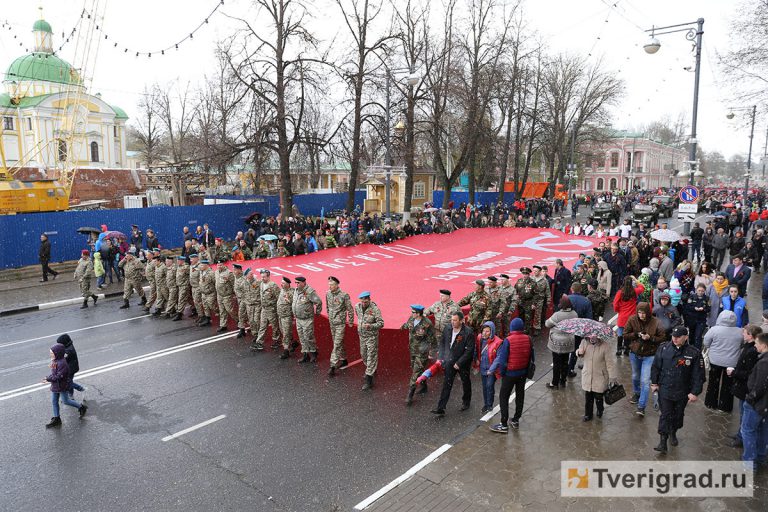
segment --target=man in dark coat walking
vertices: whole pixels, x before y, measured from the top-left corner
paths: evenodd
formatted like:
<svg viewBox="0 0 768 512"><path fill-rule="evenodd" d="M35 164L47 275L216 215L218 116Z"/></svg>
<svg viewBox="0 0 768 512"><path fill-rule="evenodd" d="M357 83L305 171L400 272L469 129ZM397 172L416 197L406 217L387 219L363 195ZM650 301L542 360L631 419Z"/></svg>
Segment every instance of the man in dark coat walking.
<svg viewBox="0 0 768 512"><path fill-rule="evenodd" d="M47 282L49 272L53 277L54 281L59 273L49 267L49 264L51 256L51 245L46 234L41 234L40 237L41 243L39 249L39 260L42 267L42 272L43 276L40 282Z"/></svg>
<svg viewBox="0 0 768 512"><path fill-rule="evenodd" d="M567 295L570 291L572 280L572 273L565 267L564 267L561 259L556 259L556 268L554 274L554 291L552 299L556 311L559 306L559 301L563 294Z"/></svg>
<svg viewBox="0 0 768 512"><path fill-rule="evenodd" d="M441 416L445 414L445 407L450 397L454 380L457 374L461 378L463 390L461 411L469 409L471 398L471 389L470 370L473 358L475 342L472 330L463 322L464 316L460 310L451 315L451 325L445 327L440 343L438 359L443 362L444 376L443 386L438 404L431 412Z"/></svg>

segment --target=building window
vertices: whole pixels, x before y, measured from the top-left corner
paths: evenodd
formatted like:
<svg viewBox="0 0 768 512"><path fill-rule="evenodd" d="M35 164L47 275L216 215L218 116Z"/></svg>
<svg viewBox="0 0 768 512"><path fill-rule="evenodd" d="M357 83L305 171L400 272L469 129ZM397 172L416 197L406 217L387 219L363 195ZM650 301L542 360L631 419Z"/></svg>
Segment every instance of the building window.
<svg viewBox="0 0 768 512"><path fill-rule="evenodd" d="M589 191L590 189L590 180L585 178L583 187L584 191Z"/></svg>
<svg viewBox="0 0 768 512"><path fill-rule="evenodd" d="M619 164L619 153L617 152L612 152L610 155L610 167L613 168L617 168Z"/></svg>
<svg viewBox="0 0 768 512"><path fill-rule="evenodd" d="M590 169L592 168L593 164L593 155L591 154L586 154L585 156L585 160L584 167Z"/></svg>
<svg viewBox="0 0 768 512"><path fill-rule="evenodd" d="M615 178L611 178L610 183L610 190L612 191L616 191L617 187L617 179Z"/></svg>
<svg viewBox="0 0 768 512"><path fill-rule="evenodd" d="M413 198L416 199L424 199L425 197L425 183L421 181L414 183L413 192Z"/></svg>
<svg viewBox="0 0 768 512"><path fill-rule="evenodd" d="M98 143L94 141L90 144L91 156L91 162L99 162L99 150Z"/></svg>
<svg viewBox="0 0 768 512"><path fill-rule="evenodd" d="M57 142L58 156L58 160L63 162L67 160L67 146L66 141L59 139Z"/></svg>
<svg viewBox="0 0 768 512"><path fill-rule="evenodd" d="M118 128L115 124L115 126L113 126L113 135L116 139L118 136Z"/></svg>
<svg viewBox="0 0 768 512"><path fill-rule="evenodd" d="M32 118L30 117L28 117L24 119L26 119L27 129L28 131L32 131Z"/></svg>
<svg viewBox="0 0 768 512"><path fill-rule="evenodd" d="M604 182L603 178L599 178L597 179L596 190L601 191L604 189Z"/></svg>
<svg viewBox="0 0 768 512"><path fill-rule="evenodd" d="M14 126L13 117L9 117L5 116L7 117L3 117L3 124L4 130L10 131L14 131Z"/></svg>

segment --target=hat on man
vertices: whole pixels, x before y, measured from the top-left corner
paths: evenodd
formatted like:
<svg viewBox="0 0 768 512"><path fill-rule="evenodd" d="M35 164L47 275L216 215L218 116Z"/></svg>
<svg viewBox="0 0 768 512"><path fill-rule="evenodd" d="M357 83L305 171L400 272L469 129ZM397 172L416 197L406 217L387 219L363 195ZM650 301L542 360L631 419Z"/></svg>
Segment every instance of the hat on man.
<svg viewBox="0 0 768 512"><path fill-rule="evenodd" d="M171 260L169 261L173 261L175 258L175 257L171 255L167 255L165 258L166 261Z"/></svg>
<svg viewBox="0 0 768 512"><path fill-rule="evenodd" d="M248 277L247 276L252 272L252 269L251 268L247 268L244 272L244 276Z"/></svg>
<svg viewBox="0 0 768 512"><path fill-rule="evenodd" d="M189 256L189 258L199 258L199 255L196 253L191 253Z"/></svg>
<svg viewBox="0 0 768 512"><path fill-rule="evenodd" d="M671 300L671 296L669 293L665 292L664 292L659 295L659 300L666 298L667 300Z"/></svg>
<svg viewBox="0 0 768 512"><path fill-rule="evenodd" d="M504 279L510 279L510 277L506 274L500 274L500 277Z"/></svg>
<svg viewBox="0 0 768 512"><path fill-rule="evenodd" d="M154 249L152 249L152 253L155 254L159 254L161 253L160 249L156 248Z"/></svg>
<svg viewBox="0 0 768 512"><path fill-rule="evenodd" d="M329 276L328 280L333 281L337 284L341 283L340 282L339 279L333 276Z"/></svg>
<svg viewBox="0 0 768 512"><path fill-rule="evenodd" d="M237 263L235 263L234 265L233 263L233 268L237 269L242 270L242 265Z"/></svg>
<svg viewBox="0 0 768 512"><path fill-rule="evenodd" d="M84 248L81 252L81 255L86 256L86 255L89 256L90 254L89 250L85 249Z"/></svg>
<svg viewBox="0 0 768 512"><path fill-rule="evenodd" d="M216 236L215 241L223 241L223 239L219 237L217 237Z"/></svg>
<svg viewBox="0 0 768 512"><path fill-rule="evenodd" d="M133 228L137 228L140 226L133 224L135 225L130 226Z"/></svg>
<svg viewBox="0 0 768 512"><path fill-rule="evenodd" d="M542 270L542 267L538 265L532 265L532 268L538 270Z"/></svg>
<svg viewBox="0 0 768 512"><path fill-rule="evenodd" d="M424 309L425 309L423 305L417 304L412 304L410 307L413 312L422 313L423 313Z"/></svg>
<svg viewBox="0 0 768 512"><path fill-rule="evenodd" d="M477 279L479 280L475 280L475 284L479 285L484 287L485 286L485 282L481 279Z"/></svg>
<svg viewBox="0 0 768 512"><path fill-rule="evenodd" d="M271 273L269 269L267 269L263 268L259 270L260 274L263 274L270 275Z"/></svg>
<svg viewBox="0 0 768 512"><path fill-rule="evenodd" d="M529 274L531 273L531 269L527 267L521 267L520 269L520 273L525 274Z"/></svg>
<svg viewBox="0 0 768 512"><path fill-rule="evenodd" d="M199 262L201 264L210 265L209 260L205 259L204 259Z"/></svg>
<svg viewBox="0 0 768 512"><path fill-rule="evenodd" d="M370 294L371 295L369 291L364 291L360 293L358 297L359 299L370 298Z"/></svg>
<svg viewBox="0 0 768 512"><path fill-rule="evenodd" d="M494 276L490 276L486 279L489 281L493 282L497 282L499 280Z"/></svg>
<svg viewBox="0 0 768 512"><path fill-rule="evenodd" d="M451 291L446 289L443 289L439 290L439 293L442 294L449 296L451 296Z"/></svg>
<svg viewBox="0 0 768 512"><path fill-rule="evenodd" d="M676 337L684 336L688 335L688 330L685 326L679 325L672 329L671 336Z"/></svg>
<svg viewBox="0 0 768 512"><path fill-rule="evenodd" d="M306 278L302 276L298 276L294 278L296 282L306 282Z"/></svg>
<svg viewBox="0 0 768 512"><path fill-rule="evenodd" d="M179 261L186 261L186 258L183 256L180 255L176 257L176 260Z"/></svg>
<svg viewBox="0 0 768 512"><path fill-rule="evenodd" d="M287 277L283 276L282 278L282 282L287 284L291 284L291 280Z"/></svg>

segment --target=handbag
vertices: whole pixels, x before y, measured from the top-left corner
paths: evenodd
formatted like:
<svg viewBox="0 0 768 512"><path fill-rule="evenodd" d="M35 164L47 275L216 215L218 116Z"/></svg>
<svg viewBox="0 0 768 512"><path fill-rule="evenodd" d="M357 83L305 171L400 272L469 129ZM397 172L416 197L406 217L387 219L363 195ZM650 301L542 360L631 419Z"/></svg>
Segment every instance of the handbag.
<svg viewBox="0 0 768 512"><path fill-rule="evenodd" d="M615 403L626 396L626 392L622 384L615 384L607 389L604 394L604 401L607 405L611 405Z"/></svg>
<svg viewBox="0 0 768 512"><path fill-rule="evenodd" d="M527 369L526 378L532 380L534 376L536 368L535 360L535 356L533 347L531 347L531 353Z"/></svg>

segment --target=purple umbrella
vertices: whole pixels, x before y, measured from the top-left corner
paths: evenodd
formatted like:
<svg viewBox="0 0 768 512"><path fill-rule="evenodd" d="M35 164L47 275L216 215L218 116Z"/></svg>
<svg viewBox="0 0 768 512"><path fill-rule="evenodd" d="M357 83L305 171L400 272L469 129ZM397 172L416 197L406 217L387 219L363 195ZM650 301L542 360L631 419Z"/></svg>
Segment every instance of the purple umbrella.
<svg viewBox="0 0 768 512"><path fill-rule="evenodd" d="M582 318L573 318L559 321L555 326L555 328L567 333L586 338L599 338L605 340L610 340L614 338L614 333L611 327L604 323L590 319Z"/></svg>
<svg viewBox="0 0 768 512"><path fill-rule="evenodd" d="M105 234L105 238L125 238L127 241L128 237L123 233L118 231L106 231Z"/></svg>

